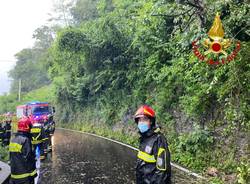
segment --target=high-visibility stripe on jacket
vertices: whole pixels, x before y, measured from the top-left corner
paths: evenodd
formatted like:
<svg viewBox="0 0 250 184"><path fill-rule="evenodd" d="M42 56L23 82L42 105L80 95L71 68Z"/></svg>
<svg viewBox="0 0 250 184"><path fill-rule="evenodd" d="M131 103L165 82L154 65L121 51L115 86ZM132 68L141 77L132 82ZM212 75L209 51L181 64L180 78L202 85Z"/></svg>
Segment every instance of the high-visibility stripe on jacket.
<svg viewBox="0 0 250 184"><path fill-rule="evenodd" d="M142 151L139 151L137 157L146 162L151 163L155 163L156 161L155 157L153 156L155 155L151 155Z"/></svg>
<svg viewBox="0 0 250 184"><path fill-rule="evenodd" d="M9 148L9 152L17 152L21 153L22 149L22 145L17 143L11 142L10 141Z"/></svg>
<svg viewBox="0 0 250 184"><path fill-rule="evenodd" d="M17 180L20 182L26 182L30 180L32 178L36 177L36 171L35 158L35 154L32 150L31 139L30 134L26 132L18 132L15 136L11 141L9 147L10 157L11 177L12 180Z"/></svg>

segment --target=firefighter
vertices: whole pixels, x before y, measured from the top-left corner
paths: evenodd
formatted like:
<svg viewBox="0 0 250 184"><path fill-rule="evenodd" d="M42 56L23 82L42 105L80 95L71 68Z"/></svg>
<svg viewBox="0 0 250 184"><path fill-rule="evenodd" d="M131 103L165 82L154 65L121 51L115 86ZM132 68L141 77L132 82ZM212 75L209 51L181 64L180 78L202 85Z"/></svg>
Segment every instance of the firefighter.
<svg viewBox="0 0 250 184"><path fill-rule="evenodd" d="M162 133L160 133L160 128L156 126L156 119L154 110L150 106L144 105L137 110L135 114L134 119L138 127L140 136L139 142L140 142L139 150L137 156L136 174L136 178L137 184L171 184L171 176L170 153L166 139Z"/></svg>
<svg viewBox="0 0 250 184"><path fill-rule="evenodd" d="M11 114L8 112L5 117L4 129L3 142L4 146L10 145L9 144L11 136L11 125L12 121Z"/></svg>
<svg viewBox="0 0 250 184"><path fill-rule="evenodd" d="M5 131L3 125L3 124L0 120L0 145L3 146L3 140Z"/></svg>
<svg viewBox="0 0 250 184"><path fill-rule="evenodd" d="M7 121L5 121L4 126L3 142L4 147L5 146L9 145L11 136L11 122Z"/></svg>
<svg viewBox="0 0 250 184"><path fill-rule="evenodd" d="M49 149L51 146L51 141L50 130L50 126L49 121L45 121L47 122L44 122L44 128L45 136L44 149L45 155L50 151Z"/></svg>
<svg viewBox="0 0 250 184"><path fill-rule="evenodd" d="M49 135L49 139L48 144L49 142L48 147L48 151L52 151L52 136L54 135L55 127L55 123L52 119L49 123L48 133Z"/></svg>
<svg viewBox="0 0 250 184"><path fill-rule="evenodd" d="M49 129L50 135L51 136L53 136L55 131L55 123L52 119L52 121L50 121L50 129L49 127L50 131Z"/></svg>
<svg viewBox="0 0 250 184"><path fill-rule="evenodd" d="M18 131L14 138L11 141L9 146L10 156L10 160L11 174L10 179L11 179L10 183L13 184L34 184L34 179L37 175L36 170L35 154L32 149L30 130L31 123L29 119L26 117L24 117L18 121Z"/></svg>
<svg viewBox="0 0 250 184"><path fill-rule="evenodd" d="M31 131L32 140L32 142L31 140L34 150L36 150L38 146L38 148L40 151L40 160L44 160L46 155L45 154L44 150L45 148L45 142L47 139L45 136L44 128L43 127L40 123L34 122L34 125L33 123L30 133Z"/></svg>

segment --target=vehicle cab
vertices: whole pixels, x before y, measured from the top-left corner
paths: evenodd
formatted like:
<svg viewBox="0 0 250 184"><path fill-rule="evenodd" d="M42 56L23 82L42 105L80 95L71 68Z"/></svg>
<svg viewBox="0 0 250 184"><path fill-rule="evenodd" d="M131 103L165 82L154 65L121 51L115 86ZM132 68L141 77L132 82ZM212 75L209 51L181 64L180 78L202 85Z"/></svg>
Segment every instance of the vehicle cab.
<svg viewBox="0 0 250 184"><path fill-rule="evenodd" d="M53 107L47 102L41 102L37 101L35 102L30 102L24 105L17 106L17 110L16 115L17 113L17 118L21 118L24 116L25 116L29 117L32 123L38 122L39 123L43 124L47 122L53 121L53 117L54 111Z"/></svg>

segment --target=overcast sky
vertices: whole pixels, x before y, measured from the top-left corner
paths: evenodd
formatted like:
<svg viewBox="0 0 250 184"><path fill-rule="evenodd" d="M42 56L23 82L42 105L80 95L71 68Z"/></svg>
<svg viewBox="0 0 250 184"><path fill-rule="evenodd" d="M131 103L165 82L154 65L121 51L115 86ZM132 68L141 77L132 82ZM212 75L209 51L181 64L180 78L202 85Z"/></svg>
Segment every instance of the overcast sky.
<svg viewBox="0 0 250 184"><path fill-rule="evenodd" d="M48 14L52 12L53 6L53 0L0 0L0 21L1 25L0 32L0 95L9 90L9 86L10 80L7 76L7 72L15 65L15 59L14 55L22 49L32 47L34 41L32 38L33 33L35 29L43 25L47 24L47 20L50 18Z"/></svg>

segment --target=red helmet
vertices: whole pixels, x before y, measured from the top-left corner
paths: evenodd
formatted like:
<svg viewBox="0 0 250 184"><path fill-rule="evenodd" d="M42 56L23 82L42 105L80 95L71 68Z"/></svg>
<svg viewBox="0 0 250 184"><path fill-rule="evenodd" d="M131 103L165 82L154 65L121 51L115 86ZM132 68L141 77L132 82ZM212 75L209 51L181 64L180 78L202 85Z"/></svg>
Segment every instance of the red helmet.
<svg viewBox="0 0 250 184"><path fill-rule="evenodd" d="M146 116L151 119L151 122L154 126L155 122L155 112L150 106L146 105L142 105L136 112L134 116L135 121L136 123L138 122L138 118Z"/></svg>
<svg viewBox="0 0 250 184"><path fill-rule="evenodd" d="M21 118L18 122L18 131L29 132L30 132L30 130L31 122L29 118L25 117Z"/></svg>

